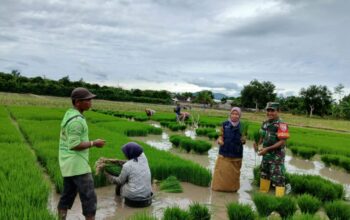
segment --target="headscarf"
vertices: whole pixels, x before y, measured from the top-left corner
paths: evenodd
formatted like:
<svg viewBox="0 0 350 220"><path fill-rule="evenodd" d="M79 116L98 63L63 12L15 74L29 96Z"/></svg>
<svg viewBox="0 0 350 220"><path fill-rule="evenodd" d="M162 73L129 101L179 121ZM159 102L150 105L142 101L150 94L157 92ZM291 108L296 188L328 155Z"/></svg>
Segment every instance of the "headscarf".
<svg viewBox="0 0 350 220"><path fill-rule="evenodd" d="M231 123L233 126L237 126L240 122L241 114L241 109L238 107L233 107L230 112L229 118L228 119ZM239 118L237 122L234 122L232 121L230 116L233 111L235 111L239 114Z"/></svg>
<svg viewBox="0 0 350 220"><path fill-rule="evenodd" d="M138 144L134 142L130 142L126 144L122 147L122 152L124 153L128 160L135 159L133 160L138 161L137 159L143 152L143 151L142 147Z"/></svg>

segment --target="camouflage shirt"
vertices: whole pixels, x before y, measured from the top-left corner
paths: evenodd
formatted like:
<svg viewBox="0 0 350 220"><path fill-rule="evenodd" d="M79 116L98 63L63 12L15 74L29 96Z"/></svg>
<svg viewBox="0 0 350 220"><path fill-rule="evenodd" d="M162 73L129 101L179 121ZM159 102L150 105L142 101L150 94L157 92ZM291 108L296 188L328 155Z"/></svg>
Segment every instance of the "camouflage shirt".
<svg viewBox="0 0 350 220"><path fill-rule="evenodd" d="M260 133L263 139L263 148L265 148L273 145L282 139L286 139L289 138L288 126L287 124L282 122L279 118L275 120L271 120L273 121L268 120L264 122L263 123L260 130ZM282 146L274 150L267 152L263 157L264 160L284 160L285 154L285 146Z"/></svg>

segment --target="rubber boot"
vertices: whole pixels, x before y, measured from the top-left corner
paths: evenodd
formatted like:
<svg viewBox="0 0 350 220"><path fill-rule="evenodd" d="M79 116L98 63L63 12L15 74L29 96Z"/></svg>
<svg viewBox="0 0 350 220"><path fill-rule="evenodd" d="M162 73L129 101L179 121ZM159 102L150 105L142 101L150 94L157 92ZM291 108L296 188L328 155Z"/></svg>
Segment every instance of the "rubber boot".
<svg viewBox="0 0 350 220"><path fill-rule="evenodd" d="M66 220L67 212L67 210L65 209L58 209L58 219L61 220Z"/></svg>
<svg viewBox="0 0 350 220"><path fill-rule="evenodd" d="M271 181L267 179L262 179L261 177L260 182L260 192L265 193L269 192L270 186Z"/></svg>
<svg viewBox="0 0 350 220"><path fill-rule="evenodd" d="M277 186L275 188L275 196L278 197L283 197L285 194L285 187Z"/></svg>

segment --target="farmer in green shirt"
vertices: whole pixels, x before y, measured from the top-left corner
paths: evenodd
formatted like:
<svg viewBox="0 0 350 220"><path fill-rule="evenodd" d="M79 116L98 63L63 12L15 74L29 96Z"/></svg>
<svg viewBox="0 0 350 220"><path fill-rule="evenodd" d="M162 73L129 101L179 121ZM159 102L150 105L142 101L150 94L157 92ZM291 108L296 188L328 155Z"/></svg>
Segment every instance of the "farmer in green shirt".
<svg viewBox="0 0 350 220"><path fill-rule="evenodd" d="M66 219L67 214L67 210L71 208L78 192L79 194L82 205L83 214L86 220L94 220L96 211L97 201L96 195L94 189L94 184L89 163L89 148L94 147L102 148L106 142L100 138L90 142L88 135L88 127L83 112L91 108L91 100L96 96L84 88L79 87L72 91L71 96L73 107L67 110L61 123L61 131L59 145L59 163L63 179L63 191L58 206L58 211L59 219Z"/></svg>
<svg viewBox="0 0 350 220"><path fill-rule="evenodd" d="M260 192L268 192L271 184L275 187L275 196L283 196L285 193L285 168L284 166L286 141L289 137L288 126L285 122L284 124L279 117L279 103L275 102L268 102L266 108L267 116L267 120L262 125L260 131L261 136L258 144L254 144L256 151L259 145L259 144L263 143L263 148L259 149L258 154L264 157L263 158L260 167Z"/></svg>

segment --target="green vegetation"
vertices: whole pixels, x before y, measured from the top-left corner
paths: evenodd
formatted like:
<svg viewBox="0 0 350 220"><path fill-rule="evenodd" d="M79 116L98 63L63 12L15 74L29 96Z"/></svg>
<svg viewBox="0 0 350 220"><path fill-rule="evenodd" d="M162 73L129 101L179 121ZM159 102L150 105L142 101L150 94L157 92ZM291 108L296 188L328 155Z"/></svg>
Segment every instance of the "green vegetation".
<svg viewBox="0 0 350 220"><path fill-rule="evenodd" d="M130 220L157 220L157 218L153 216L146 213L138 213L134 215L127 219Z"/></svg>
<svg viewBox="0 0 350 220"><path fill-rule="evenodd" d="M160 190L171 193L179 193L183 192L182 186L181 185L177 178L174 176L170 176L164 180L160 183Z"/></svg>
<svg viewBox="0 0 350 220"><path fill-rule="evenodd" d="M297 202L300 209L302 213L304 213L313 214L317 212L321 206L321 201L317 198L308 194L302 194L304 195L300 195L297 199Z"/></svg>
<svg viewBox="0 0 350 220"><path fill-rule="evenodd" d="M326 154L321 156L321 160L328 166L332 165L339 166L343 168L348 172L350 172L350 157L346 156L338 155Z"/></svg>
<svg viewBox="0 0 350 220"><path fill-rule="evenodd" d="M39 166L37 165L35 156L31 152L29 147L23 141L18 131L12 123L7 112L4 107L0 106L0 131L1 135L0 142L0 204L1 210L0 215L0 219L26 219L30 220L43 219L56 219L54 215L49 212L47 208L47 204L50 188L47 181L44 180L43 174Z"/></svg>
<svg viewBox="0 0 350 220"><path fill-rule="evenodd" d="M334 201L325 205L325 209L328 216L330 220L349 220L350 218L350 205L342 201Z"/></svg>
<svg viewBox="0 0 350 220"><path fill-rule="evenodd" d="M122 168L120 165L116 164L115 164L109 163L111 164L106 164L104 168L104 170L110 174L115 176L119 176L121 172Z"/></svg>
<svg viewBox="0 0 350 220"><path fill-rule="evenodd" d="M163 220L190 220L190 216L189 212L186 211L179 208L180 207L174 206L176 207L169 207L165 209L164 213Z"/></svg>
<svg viewBox="0 0 350 220"><path fill-rule="evenodd" d="M254 220L255 218L255 214L250 205L245 205L237 203L229 203L227 206L227 213L229 220Z"/></svg>
<svg viewBox="0 0 350 220"><path fill-rule="evenodd" d="M63 117L64 110L60 109L38 108L40 107L9 107L10 111L16 118L19 124L21 130L29 142L33 147L40 163L48 170L48 173L55 184L58 192L62 191L63 184L61 174L58 165L58 156L57 152L60 129L60 120L55 119ZM153 126L136 122L129 121L94 112L86 112L87 122L89 123L90 139L102 137L107 141L106 147L99 149L92 148L90 156L90 166L93 167L96 160L101 157L106 157L124 159L120 147L131 140L125 135L125 131L131 128L139 127L147 129L153 129ZM211 179L211 175L210 171L193 162L182 159L170 153L155 149L143 143L139 143L143 146L145 153L148 158L152 173L152 177L160 180L164 179L171 175L176 176L179 180L203 186L209 186ZM96 187L106 185L106 179L101 175L94 177ZM49 120L44 120L46 114L50 115ZM37 112L40 112L41 118L36 118Z"/></svg>
<svg viewBox="0 0 350 220"><path fill-rule="evenodd" d="M319 176L312 175L308 175L288 174L289 178L288 178L292 188L292 192L296 194L304 194L306 193L316 197L322 201L330 201L343 198L344 192L343 186L340 184L334 183Z"/></svg>
<svg viewBox="0 0 350 220"><path fill-rule="evenodd" d="M213 132L217 131L213 128L197 128L196 131L195 131L198 136L204 136L209 135L207 134Z"/></svg>
<svg viewBox="0 0 350 220"><path fill-rule="evenodd" d="M194 151L195 153L202 154L208 152L209 149L211 149L211 144L205 141L201 140L193 140L190 138L185 136L179 135L173 135L171 136L170 137L170 141L175 147L179 147L187 152Z"/></svg>
<svg viewBox="0 0 350 220"><path fill-rule="evenodd" d="M194 203L189 206L189 208L190 220L210 220L211 218L211 216L207 207L198 203Z"/></svg>
<svg viewBox="0 0 350 220"><path fill-rule="evenodd" d="M315 216L310 214L298 214L300 215L295 215L290 219L293 220L322 220L319 216Z"/></svg>
<svg viewBox="0 0 350 220"><path fill-rule="evenodd" d="M309 148L307 147L293 146L291 147L290 148L290 149L294 155L300 156L301 157L305 159L311 159L317 152L317 150L315 149Z"/></svg>
<svg viewBox="0 0 350 220"><path fill-rule="evenodd" d="M290 217L294 214L297 209L296 203L293 198L292 198L288 196L280 197L276 197L273 195L258 193L257 193L253 195L253 200L257 208L257 210L260 216L269 216L273 211L277 211L283 219L289 218Z"/></svg>

